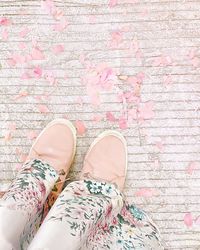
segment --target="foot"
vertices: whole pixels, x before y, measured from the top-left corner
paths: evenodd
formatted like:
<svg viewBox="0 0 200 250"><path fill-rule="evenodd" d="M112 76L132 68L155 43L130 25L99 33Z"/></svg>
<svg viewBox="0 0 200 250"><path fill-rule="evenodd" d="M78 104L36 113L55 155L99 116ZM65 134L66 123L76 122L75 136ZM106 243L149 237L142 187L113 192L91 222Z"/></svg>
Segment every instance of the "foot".
<svg viewBox="0 0 200 250"><path fill-rule="evenodd" d="M90 147L86 155L81 173L81 179L91 178L96 180L103 181L110 183L116 184L118 188L122 191L124 187L126 175L127 163L127 148L125 139L119 132L110 130L112 131L106 131L99 135L94 141Z"/></svg>
<svg viewBox="0 0 200 250"><path fill-rule="evenodd" d="M39 135L33 145L29 153L27 160L35 159L39 159L44 161L51 165L56 171L59 175L59 182L56 186L56 193L60 193L62 189L64 182L74 158L76 146L76 131L72 123L67 120L63 119L56 119L49 123L43 130Z"/></svg>

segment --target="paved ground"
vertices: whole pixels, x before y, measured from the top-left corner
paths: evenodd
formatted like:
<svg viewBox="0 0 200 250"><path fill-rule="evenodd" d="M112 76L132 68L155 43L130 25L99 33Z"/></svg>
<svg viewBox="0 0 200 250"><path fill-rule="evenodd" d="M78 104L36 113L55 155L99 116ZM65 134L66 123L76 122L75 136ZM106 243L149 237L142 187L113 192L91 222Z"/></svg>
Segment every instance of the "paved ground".
<svg viewBox="0 0 200 250"><path fill-rule="evenodd" d="M46 13L47 9L52 10L50 5L45 5L41 8L40 1L22 0L9 1L1 0L0 5L0 14L5 18L0 20L0 62L1 66L0 75L0 124L1 128L0 137L0 190L4 191L16 173L16 170L28 151L36 132L40 131L51 119L58 117L68 117L71 121L82 120L87 128L87 132L78 138L77 156L72 174L72 178L79 172L84 155L93 138L102 131L109 128L118 128L118 122L111 122L105 118L106 111L119 118L123 109L126 114L128 110L134 109L137 100L119 102L117 94L130 88L130 83L127 83L126 78L134 82L135 78L129 78L140 72L145 75L141 88L134 96L141 103L147 102L148 106L143 110L144 122L138 122L138 119L129 120L128 128L121 130L128 140L129 161L128 172L125 192L128 199L145 209L153 218L159 226L162 234L170 249L200 250L200 226L198 220L200 213L200 170L199 166L200 156L200 87L199 61L200 53L200 2L193 0L153 0L145 1L121 0L110 2L110 8L107 1L79 1L73 1L59 0L55 1L56 13ZM86 88L82 80L87 73L84 67L88 62L92 62L96 65L102 62L107 62L111 68L115 69L118 77L117 84L111 91L103 90L101 94L102 102L99 107L95 108L88 99ZM184 216L193 216L193 226L187 227L184 222ZM63 18L61 10L69 24L64 23L59 24L59 20ZM20 55L32 52L32 59ZM151 104L147 101L152 101L154 114L151 110ZM94 122L94 117L101 119L102 115L102 120ZM112 120L111 114L107 112L107 117ZM34 56L43 60L32 60ZM125 126L121 118L121 126ZM6 18L12 20L12 25ZM52 50L55 45L64 45L56 47ZM46 113L48 107L50 112ZM33 46L36 51L32 51Z"/></svg>

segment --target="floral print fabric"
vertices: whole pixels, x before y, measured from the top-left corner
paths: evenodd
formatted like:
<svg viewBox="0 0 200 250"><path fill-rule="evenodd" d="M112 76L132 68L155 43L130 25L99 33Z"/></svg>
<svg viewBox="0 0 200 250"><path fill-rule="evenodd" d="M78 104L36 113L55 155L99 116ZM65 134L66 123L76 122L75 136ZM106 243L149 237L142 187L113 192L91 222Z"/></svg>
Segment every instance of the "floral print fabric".
<svg viewBox="0 0 200 250"><path fill-rule="evenodd" d="M5 250L11 250L22 249L21 246L24 240L29 241L28 236L29 234L30 241L37 230L39 226L43 212L43 205L48 195L53 187L55 183L58 178L58 176L54 169L47 163L38 159L34 159L24 164L23 168L20 171L7 192L3 196L0 200L0 249Z"/></svg>
<svg viewBox="0 0 200 250"><path fill-rule="evenodd" d="M160 250L164 248L160 235L157 228L144 212L132 204L125 202L122 195L114 185L93 180L83 180L72 182L67 185L56 201L38 230L39 225L43 211L43 204L50 190L58 178L57 174L49 165L38 160L34 160L25 165L8 192L2 199L0 204L8 209L24 213L26 222L23 229L20 229L19 239L19 244L15 249L24 249L32 250L37 249L60 250L68 249L73 250L77 249L88 250L105 250L109 249L118 250L127 250L131 249L142 250ZM1 213L0 215L0 225L1 223ZM0 249L2 244L0 239ZM3 248L6 250L10 248Z"/></svg>

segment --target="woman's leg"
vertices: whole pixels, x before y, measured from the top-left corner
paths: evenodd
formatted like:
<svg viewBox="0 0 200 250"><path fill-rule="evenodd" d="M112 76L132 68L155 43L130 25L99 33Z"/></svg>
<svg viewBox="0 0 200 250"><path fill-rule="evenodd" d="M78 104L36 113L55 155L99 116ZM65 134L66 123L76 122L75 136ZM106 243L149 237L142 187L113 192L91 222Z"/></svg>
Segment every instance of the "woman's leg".
<svg viewBox="0 0 200 250"><path fill-rule="evenodd" d="M8 191L0 200L0 249L8 250L15 249L21 249L21 245L24 236L27 232L27 228L34 224L34 227L32 227L33 233L37 228L38 224L39 224L42 212L42 208L46 198L50 192L55 183L58 178L58 176L54 169L48 164L38 159L34 159L26 163L18 174Z"/></svg>
<svg viewBox="0 0 200 250"><path fill-rule="evenodd" d="M36 140L31 149L26 163L18 174L16 178L13 182L8 191L0 200L0 249L6 250L27 249L24 245L25 238L29 242L37 229L41 221L42 212L44 203L52 188L55 187L58 193L62 187L64 179L68 172L74 155L75 147L75 134L71 123L63 119L59 119L49 123ZM58 183L55 186L56 180L60 180L62 184Z"/></svg>
<svg viewBox="0 0 200 250"><path fill-rule="evenodd" d="M122 208L123 204L121 193L118 189L123 189L126 172L126 164L127 160L126 147L124 139L119 133L111 131L102 134L97 138L91 146L85 158L81 175L82 180L72 183L66 187L57 200L44 221L35 237L27 250L45 249L52 250L57 249L61 250L68 249L72 250L85 249L89 246L89 241L94 235L98 233L99 227L101 227L102 223L108 227L113 217L117 215Z"/></svg>
<svg viewBox="0 0 200 250"><path fill-rule="evenodd" d="M69 250L87 249L87 245L89 244L88 239L98 232L99 225L106 222L108 225L112 218L118 213L122 207L122 197L120 193L113 184L109 184L104 182L99 182L92 180L81 180L70 183L64 190L58 198L42 224L36 235L27 250L45 249L52 250L58 249L63 250L71 249Z"/></svg>
<svg viewBox="0 0 200 250"><path fill-rule="evenodd" d="M127 163L126 146L124 140L118 133L110 132L106 132L94 141L85 158L81 175L81 180L68 185L59 197L43 223L28 249L29 250L44 249L53 250L57 249L62 250L109 250L128 250L132 249L143 250L165 250L159 233L156 227L144 212L133 205L123 202L121 192L123 190L126 172L126 161Z"/></svg>

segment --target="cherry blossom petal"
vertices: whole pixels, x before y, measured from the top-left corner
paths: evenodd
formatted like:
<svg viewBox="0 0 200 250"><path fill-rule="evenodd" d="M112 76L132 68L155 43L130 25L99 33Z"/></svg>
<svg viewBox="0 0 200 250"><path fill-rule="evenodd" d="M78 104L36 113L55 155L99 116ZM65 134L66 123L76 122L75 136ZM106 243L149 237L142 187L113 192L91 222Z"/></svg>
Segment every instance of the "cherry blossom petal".
<svg viewBox="0 0 200 250"><path fill-rule="evenodd" d="M134 109L129 109L128 112L128 119L130 122L137 119L137 109L133 108Z"/></svg>
<svg viewBox="0 0 200 250"><path fill-rule="evenodd" d="M3 41L7 41L8 39L8 33L7 29L4 29L2 32L1 36Z"/></svg>
<svg viewBox="0 0 200 250"><path fill-rule="evenodd" d="M195 224L199 226L200 226L200 216L198 216L195 220Z"/></svg>
<svg viewBox="0 0 200 250"><path fill-rule="evenodd" d="M160 141L155 142L155 146L158 148L160 152L163 152L164 150L164 145L162 140Z"/></svg>
<svg viewBox="0 0 200 250"><path fill-rule="evenodd" d="M42 76L42 69L38 66L33 69L33 74L35 78L41 78Z"/></svg>
<svg viewBox="0 0 200 250"><path fill-rule="evenodd" d="M31 30L27 27L25 27L19 32L19 36L22 38L24 38L30 31Z"/></svg>
<svg viewBox="0 0 200 250"><path fill-rule="evenodd" d="M21 90L23 91L20 91L18 95L14 98L12 99L16 100L20 99L20 98L28 96L28 92L25 90Z"/></svg>
<svg viewBox="0 0 200 250"><path fill-rule="evenodd" d="M41 51L39 47L34 47L31 52L31 56L33 60L43 60L45 58L43 52Z"/></svg>
<svg viewBox="0 0 200 250"><path fill-rule="evenodd" d="M38 110L42 113L45 113L46 114L50 112L49 108L45 105L43 104L39 104L41 105L37 105Z"/></svg>
<svg viewBox="0 0 200 250"><path fill-rule="evenodd" d="M123 129L123 130L128 128L127 120L123 117L123 116L119 118L118 123L120 128Z"/></svg>
<svg viewBox="0 0 200 250"><path fill-rule="evenodd" d="M144 119L150 119L154 117L154 110L153 112L154 103L153 101L149 101L145 103L144 103L139 106L139 118L143 120Z"/></svg>
<svg viewBox="0 0 200 250"><path fill-rule="evenodd" d="M52 14L54 12L55 8L54 2L51 0L43 0L45 1L42 0L41 3L41 8L42 8L47 12L45 13Z"/></svg>
<svg viewBox="0 0 200 250"><path fill-rule="evenodd" d="M10 58L6 60L8 65L11 67L15 66L16 65L16 61L14 59Z"/></svg>
<svg viewBox="0 0 200 250"><path fill-rule="evenodd" d="M23 80L27 80L31 78L30 74L27 70L27 72L22 73L21 78Z"/></svg>
<svg viewBox="0 0 200 250"><path fill-rule="evenodd" d="M199 67L200 63L200 59L198 57L194 57L191 61L191 62L194 68L195 66L195 68Z"/></svg>
<svg viewBox="0 0 200 250"><path fill-rule="evenodd" d="M192 175L196 169L197 170L200 169L200 163L198 162L190 162L187 167L186 169L186 173L190 175Z"/></svg>
<svg viewBox="0 0 200 250"><path fill-rule="evenodd" d="M96 122L100 122L103 118L103 116L99 114L97 114L93 116L93 121Z"/></svg>
<svg viewBox="0 0 200 250"><path fill-rule="evenodd" d="M81 136L85 134L86 133L86 129L85 125L83 121L77 120L75 123L75 124L77 131L78 135L82 135Z"/></svg>
<svg viewBox="0 0 200 250"><path fill-rule="evenodd" d="M109 0L109 6L110 8L114 7L118 4L118 0Z"/></svg>
<svg viewBox="0 0 200 250"><path fill-rule="evenodd" d="M24 49L26 48L26 43L22 42L21 41L18 45L19 48L23 50Z"/></svg>
<svg viewBox="0 0 200 250"><path fill-rule="evenodd" d="M1 18L0 16L0 26L7 26L11 25L11 20L5 17L3 17Z"/></svg>
<svg viewBox="0 0 200 250"><path fill-rule="evenodd" d="M191 213L189 212L185 214L184 217L184 222L187 227L191 227L193 224L193 218Z"/></svg>
<svg viewBox="0 0 200 250"><path fill-rule="evenodd" d="M65 30L69 24L69 22L65 19L63 19L58 22L58 23L53 26L53 30L58 31L56 32L61 32Z"/></svg>
<svg viewBox="0 0 200 250"><path fill-rule="evenodd" d="M140 197L144 197L148 198L154 196L154 195L158 195L158 193L155 189L149 188L143 188L139 189L138 191L136 191L135 195Z"/></svg>
<svg viewBox="0 0 200 250"><path fill-rule="evenodd" d="M170 75L165 75L163 78L163 82L165 86L167 86L172 84L172 76Z"/></svg>
<svg viewBox="0 0 200 250"><path fill-rule="evenodd" d="M4 141L7 142L11 140L13 136L13 134L16 129L16 123L14 122L12 122L8 124L8 132L7 130L4 137Z"/></svg>
<svg viewBox="0 0 200 250"><path fill-rule="evenodd" d="M116 119L112 113L113 112L107 112L106 114L106 118L108 121L115 122L116 120Z"/></svg>
<svg viewBox="0 0 200 250"><path fill-rule="evenodd" d="M52 49L52 51L55 55L59 55L60 53L64 52L64 45L60 44L59 45L55 45Z"/></svg>
<svg viewBox="0 0 200 250"><path fill-rule="evenodd" d="M110 46L112 48L118 48L121 43L123 42L123 33L120 31L115 31L111 33L111 37Z"/></svg>
<svg viewBox="0 0 200 250"><path fill-rule="evenodd" d="M31 140L35 139L38 135L38 133L37 132L32 130L33 131L29 131L27 135L27 138Z"/></svg>

